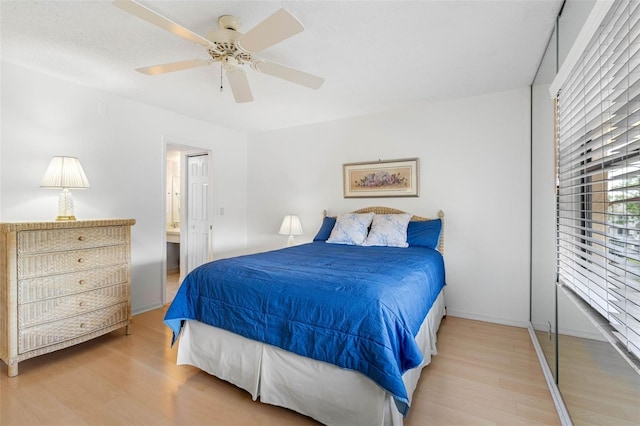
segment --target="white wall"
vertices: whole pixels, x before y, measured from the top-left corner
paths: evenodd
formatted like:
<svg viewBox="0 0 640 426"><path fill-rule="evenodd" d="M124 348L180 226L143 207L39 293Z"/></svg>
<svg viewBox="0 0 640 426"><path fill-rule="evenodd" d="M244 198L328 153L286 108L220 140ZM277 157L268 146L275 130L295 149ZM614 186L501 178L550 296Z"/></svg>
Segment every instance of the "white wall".
<svg viewBox="0 0 640 426"><path fill-rule="evenodd" d="M528 320L529 288L529 88L438 103L425 103L390 113L365 116L248 136L223 128L3 63L0 192L0 221L50 220L56 216L57 192L39 188L41 177L52 155L71 155L80 157L93 188L75 192L76 214L79 218L134 217L138 223L133 229L132 272L134 313L160 306L164 237L164 140L212 150L214 161L214 247L218 254L244 248L247 241L253 249L285 246L287 237L276 235L283 215L289 212L300 214L306 234L297 240L310 241L320 225L323 208L335 214L370 205L388 205L418 214L434 216L440 208L445 211L446 231L447 293L449 314L523 326ZM346 199L342 198L342 164L347 162L420 157L420 198Z"/></svg>
<svg viewBox="0 0 640 426"><path fill-rule="evenodd" d="M163 262L165 250L164 141L168 138L195 147L211 150L214 162L214 206L225 206L225 216L213 216L214 234L213 246L217 251L246 245L247 138L244 134L153 107L80 86L13 65L2 63L2 106L0 152L0 221L29 221L52 220L56 217L58 191L40 189L40 181L51 157L55 155L78 156L91 184L91 189L74 191L76 217L80 219L124 217L137 219L132 231L132 308L135 313L161 306Z"/></svg>
<svg viewBox="0 0 640 426"><path fill-rule="evenodd" d="M515 325L526 326L529 319L530 94L529 88L438 103L425 103L394 112L334 121L249 136L248 223L249 245L256 247L283 247L287 237L276 235L284 213L300 214L305 234L298 241L310 241L320 226L322 210L327 208L333 215L372 205L390 206L421 215L434 216L440 208L445 211L445 256L447 271L447 304L449 314L459 316ZM342 163L395 158L420 157L420 198L344 199L342 195Z"/></svg>

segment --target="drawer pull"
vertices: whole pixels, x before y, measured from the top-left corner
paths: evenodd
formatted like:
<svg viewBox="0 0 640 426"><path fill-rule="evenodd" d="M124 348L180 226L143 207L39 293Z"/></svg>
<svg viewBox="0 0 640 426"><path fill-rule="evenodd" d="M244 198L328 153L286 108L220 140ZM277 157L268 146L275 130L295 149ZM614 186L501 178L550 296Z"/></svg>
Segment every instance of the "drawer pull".
<svg viewBox="0 0 640 426"><path fill-rule="evenodd" d="M78 304L78 306L82 307L83 305L84 307L84 302L82 301L81 300Z"/></svg>
<svg viewBox="0 0 640 426"><path fill-rule="evenodd" d="M86 280L82 279L77 282L81 285L84 285L86 282Z"/></svg>
<svg viewBox="0 0 640 426"><path fill-rule="evenodd" d="M83 236L79 236L78 239L78 241L85 241L85 237Z"/></svg>
<svg viewBox="0 0 640 426"><path fill-rule="evenodd" d="M84 261L84 259L82 258L78 258L78 263L83 263Z"/></svg>
<svg viewBox="0 0 640 426"><path fill-rule="evenodd" d="M85 323L80 323L79 327L81 328L85 328Z"/></svg>

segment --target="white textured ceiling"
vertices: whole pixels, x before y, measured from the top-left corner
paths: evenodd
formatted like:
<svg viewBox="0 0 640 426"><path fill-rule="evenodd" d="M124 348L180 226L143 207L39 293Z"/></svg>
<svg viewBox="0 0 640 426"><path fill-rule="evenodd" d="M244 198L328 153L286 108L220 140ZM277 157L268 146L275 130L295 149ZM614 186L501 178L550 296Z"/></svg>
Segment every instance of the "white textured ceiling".
<svg viewBox="0 0 640 426"><path fill-rule="evenodd" d="M245 32L281 7L285 7L303 23L305 31L262 52L258 56L324 77L326 83L317 91L298 86L248 69L247 74L255 99L253 103L236 104L228 87L220 93L220 67L215 65L156 76L147 76L133 70L140 67L196 58L208 59L204 49L114 7L110 1L0 1L0 39L2 60L204 120L250 133L394 109L425 100L433 101L518 88L531 83L563 0L294 1L139 1L144 5L203 36L218 28L217 17L226 14L238 16L241 32Z"/></svg>

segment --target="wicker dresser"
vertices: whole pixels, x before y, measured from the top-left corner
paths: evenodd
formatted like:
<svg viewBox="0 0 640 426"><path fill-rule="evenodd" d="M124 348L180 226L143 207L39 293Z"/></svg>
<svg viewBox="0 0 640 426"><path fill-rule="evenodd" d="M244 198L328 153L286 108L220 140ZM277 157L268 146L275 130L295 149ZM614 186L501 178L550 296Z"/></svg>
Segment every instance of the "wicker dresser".
<svg viewBox="0 0 640 426"><path fill-rule="evenodd" d="M123 327L129 335L131 318L130 291L130 229L135 223L135 219L108 219L102 220L56 222L0 223L0 345L0 359L8 365L8 376L17 376L20 361L80 343Z"/></svg>

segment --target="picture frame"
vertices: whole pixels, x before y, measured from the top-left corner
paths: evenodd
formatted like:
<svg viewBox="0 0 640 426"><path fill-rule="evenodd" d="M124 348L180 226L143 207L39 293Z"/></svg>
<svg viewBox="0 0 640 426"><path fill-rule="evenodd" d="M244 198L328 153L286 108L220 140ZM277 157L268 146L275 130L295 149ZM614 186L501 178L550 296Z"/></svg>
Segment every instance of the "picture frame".
<svg viewBox="0 0 640 426"><path fill-rule="evenodd" d="M408 158L408 159L384 160L343 164L343 184L344 198L371 198L394 197L419 197L419 158Z"/></svg>

